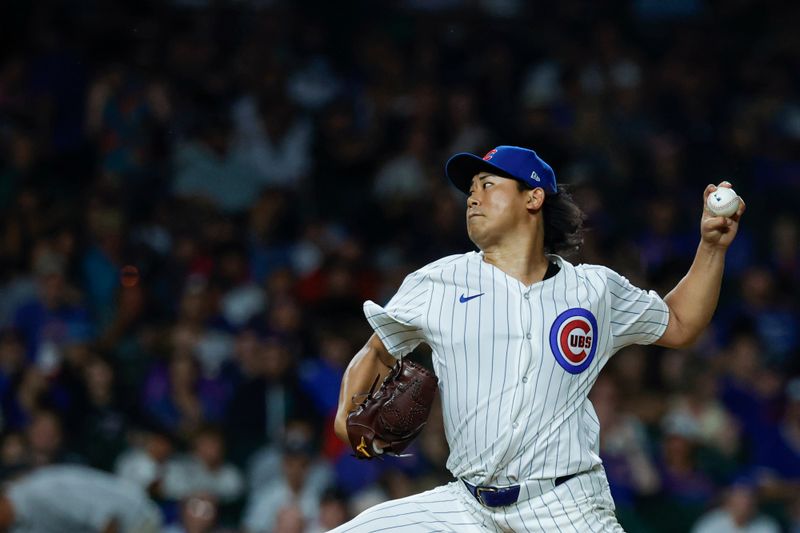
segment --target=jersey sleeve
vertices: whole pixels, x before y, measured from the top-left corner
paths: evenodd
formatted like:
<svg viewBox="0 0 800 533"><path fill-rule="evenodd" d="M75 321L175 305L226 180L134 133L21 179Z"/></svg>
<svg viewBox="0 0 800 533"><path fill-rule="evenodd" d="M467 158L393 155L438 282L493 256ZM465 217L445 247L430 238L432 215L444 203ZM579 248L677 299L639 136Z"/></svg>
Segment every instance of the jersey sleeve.
<svg viewBox="0 0 800 533"><path fill-rule="evenodd" d="M366 301L363 307L366 318L370 325L379 337L390 354L398 359L412 351L418 345L425 340L424 333L421 322L426 310L430 293L430 284L426 276L418 271L406 277L398 291L385 306L381 306L372 301Z"/></svg>
<svg viewBox="0 0 800 533"><path fill-rule="evenodd" d="M669 310L663 299L654 291L646 291L632 285L626 278L607 268L607 287L610 312L610 322L614 352L630 344L650 344L661 338L667 327L669 320Z"/></svg>

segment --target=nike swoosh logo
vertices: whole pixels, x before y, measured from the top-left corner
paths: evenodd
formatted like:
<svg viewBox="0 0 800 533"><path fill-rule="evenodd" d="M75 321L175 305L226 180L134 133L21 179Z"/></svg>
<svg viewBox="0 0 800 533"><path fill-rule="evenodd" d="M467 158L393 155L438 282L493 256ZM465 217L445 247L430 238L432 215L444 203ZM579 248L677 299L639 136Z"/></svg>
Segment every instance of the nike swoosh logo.
<svg viewBox="0 0 800 533"><path fill-rule="evenodd" d="M472 299L477 298L485 294L486 293L479 293L481 294L474 295L466 298L464 294L461 295L459 299L460 303L465 303Z"/></svg>

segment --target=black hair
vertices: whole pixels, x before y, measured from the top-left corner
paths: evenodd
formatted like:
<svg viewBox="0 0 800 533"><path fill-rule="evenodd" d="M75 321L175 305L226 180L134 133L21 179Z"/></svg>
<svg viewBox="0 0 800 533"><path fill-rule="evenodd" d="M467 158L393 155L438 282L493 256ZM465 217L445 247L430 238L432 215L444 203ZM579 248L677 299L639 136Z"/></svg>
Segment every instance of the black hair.
<svg viewBox="0 0 800 533"><path fill-rule="evenodd" d="M544 249L546 253L550 253L568 256L578 251L583 243L583 235L584 231L583 224L586 216L574 200L567 187L563 185L558 185L558 192L554 194L546 194L543 206L544 234ZM518 180L518 188L521 191L533 189L525 183Z"/></svg>

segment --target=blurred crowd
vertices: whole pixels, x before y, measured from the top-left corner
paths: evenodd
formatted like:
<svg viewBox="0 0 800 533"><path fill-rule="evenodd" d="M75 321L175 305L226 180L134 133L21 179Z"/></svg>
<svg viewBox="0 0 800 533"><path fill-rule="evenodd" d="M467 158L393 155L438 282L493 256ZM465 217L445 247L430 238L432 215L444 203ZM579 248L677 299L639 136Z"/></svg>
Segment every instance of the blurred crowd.
<svg viewBox="0 0 800 533"><path fill-rule="evenodd" d="M78 463L146 490L169 532L325 532L368 506L445 483L447 448L437 411L407 460L356 461L331 432L342 370L371 333L360 308L365 298L385 303L407 273L436 258L473 249L465 234L463 196L443 178L443 162L456 151L483 153L499 143L532 147L554 167L588 215L586 244L571 261L605 264L664 296L688 268L698 241L703 186L728 179L747 203L747 214L728 257L720 304L710 329L691 350L630 347L614 356L590 394L602 425L601 449L621 523L631 532L800 531L800 120L800 5L772 0L588 1L457 0L369 2L184 0L130 2L14 0L0 4L0 471L10 487L24 469Z"/></svg>

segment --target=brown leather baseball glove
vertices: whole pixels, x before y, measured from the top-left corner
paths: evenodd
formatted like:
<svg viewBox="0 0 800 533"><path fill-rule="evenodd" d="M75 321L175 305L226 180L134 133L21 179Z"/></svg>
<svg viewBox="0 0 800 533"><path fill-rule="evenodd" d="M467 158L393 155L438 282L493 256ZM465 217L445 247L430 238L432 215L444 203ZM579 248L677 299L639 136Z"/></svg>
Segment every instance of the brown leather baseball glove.
<svg viewBox="0 0 800 533"><path fill-rule="evenodd" d="M371 459L384 453L399 455L422 430L428 418L438 385L438 380L432 372L409 360L403 359L397 362L375 393L378 377L363 400L347 417L347 429L349 440L357 458L362 459Z"/></svg>

